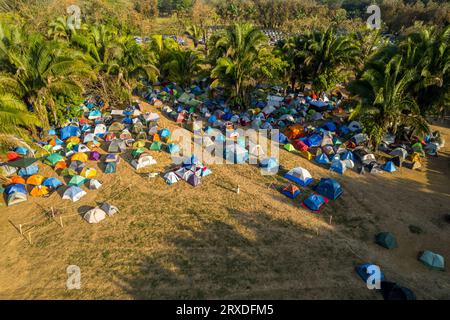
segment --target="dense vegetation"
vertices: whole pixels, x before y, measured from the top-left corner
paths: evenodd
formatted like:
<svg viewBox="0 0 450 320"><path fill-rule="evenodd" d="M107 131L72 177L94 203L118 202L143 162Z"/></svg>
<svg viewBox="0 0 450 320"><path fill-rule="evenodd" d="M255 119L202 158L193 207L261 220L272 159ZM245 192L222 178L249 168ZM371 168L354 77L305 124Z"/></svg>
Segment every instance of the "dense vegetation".
<svg viewBox="0 0 450 320"><path fill-rule="evenodd" d="M450 104L449 72L450 68L448 4L429 1L425 4L419 1L381 1L385 31L398 33L397 41L391 42L382 37L382 31L369 31L362 22L366 18L364 1L265 0L227 1L174 0L170 1L118 1L94 0L78 1L83 14L80 29L68 24L66 9L73 1L31 0L0 1L0 93L0 133L28 137L37 133L38 129L60 124L79 115L77 107L87 94L101 95L110 104L125 106L130 104L133 90L142 84L142 79L152 82L167 80L186 88L203 78L209 78L212 88L219 86L224 89L231 104L241 109L250 107L250 94L257 84L279 85L287 89L294 89L308 83L317 91L330 91L338 84L347 84L351 94L349 105L352 116L360 118L375 145L387 131L394 133L402 126L410 126L417 135L428 130L426 118L430 115L443 114ZM160 15L176 15L167 19L179 28L178 36L187 37L191 42L183 46L175 40L154 31ZM289 30L291 34L273 46L260 28ZM136 43L135 35L149 37L150 42ZM402 14L399 21L388 16L400 10ZM212 27L224 25L215 32Z"/></svg>

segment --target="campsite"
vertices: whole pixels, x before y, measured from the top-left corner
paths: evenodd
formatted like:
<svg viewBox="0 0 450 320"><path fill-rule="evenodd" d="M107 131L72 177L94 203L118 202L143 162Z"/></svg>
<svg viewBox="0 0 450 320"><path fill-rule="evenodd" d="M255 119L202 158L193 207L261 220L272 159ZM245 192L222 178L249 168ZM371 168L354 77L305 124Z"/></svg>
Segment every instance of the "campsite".
<svg viewBox="0 0 450 320"><path fill-rule="evenodd" d="M25 72L11 73L23 42L10 46L16 35L3 22L16 15L26 22L25 5L0 14L0 65L6 76L0 79L6 91L23 84L19 92L32 91L36 96L0 92L0 143L0 245L0 299L264 299L435 300L450 299L450 124L448 114L448 70L433 75L442 77L442 87L424 77L427 73L400 71L404 59L421 66L430 59L410 58L406 47L429 31L413 31L394 43L382 42L369 56L353 62L362 70L352 72L348 56L337 65L318 63L318 69L301 62L302 70L292 70L308 48L300 49L291 61L288 51L305 40L324 45L313 33L284 39L283 32L261 31L250 24L236 23L203 37L195 37L192 25L187 32L166 37L151 32L149 38L130 36L112 22L110 32L95 25L94 14L85 15L86 29L58 28L58 19L50 23L48 34L24 35L33 44L20 51L32 53L58 47L52 54L73 53L47 62L56 64L39 75L49 81L37 83ZM449 53L449 27L431 29L432 39L423 42L440 50L427 49L425 54ZM241 78L227 72L246 54L253 64ZM370 290L368 281L373 265L381 270L381 290ZM81 271L81 288L70 289L67 277L74 266ZM345 44L352 38L328 28L320 35ZM261 42L254 47L245 43L232 42L239 33ZM183 54L191 61L210 59L184 69ZM444 54L438 64L426 68L434 71L449 63ZM371 74L378 72L376 79L385 79L377 93ZM133 7L143 24L136 27L145 34L144 14ZM353 75L340 79L344 64ZM166 31L172 16L157 26ZM59 89L73 90L73 95L60 94ZM235 56L227 56L242 49L242 44L249 47ZM60 64L68 68L55 77ZM98 0L106 11L114 8ZM388 91L390 84L397 89L401 94ZM255 132L266 134L254 142ZM386 62L381 72L377 58ZM194 15L177 19L198 20ZM213 10L226 10L216 3ZM86 47L83 41L96 43Z"/></svg>

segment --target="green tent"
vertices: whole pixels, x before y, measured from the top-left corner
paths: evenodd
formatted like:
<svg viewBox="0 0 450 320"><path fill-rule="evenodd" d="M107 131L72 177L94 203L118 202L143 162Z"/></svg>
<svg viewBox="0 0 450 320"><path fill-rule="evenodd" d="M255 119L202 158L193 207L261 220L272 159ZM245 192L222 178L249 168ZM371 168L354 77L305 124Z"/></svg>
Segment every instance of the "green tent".
<svg viewBox="0 0 450 320"><path fill-rule="evenodd" d="M71 179L68 184L68 186L75 186L80 187L86 180L87 179L83 177L78 175L73 175Z"/></svg>
<svg viewBox="0 0 450 320"><path fill-rule="evenodd" d="M421 143L419 142L418 142L414 144L410 147L412 148L414 152L421 153L425 152L423 151L423 147Z"/></svg>
<svg viewBox="0 0 450 320"><path fill-rule="evenodd" d="M162 143L159 141L155 141L151 144L150 149L150 150L155 151L160 151L161 149Z"/></svg>
<svg viewBox="0 0 450 320"><path fill-rule="evenodd" d="M28 167L33 164L40 159L36 158L25 158L25 157L7 163L8 165L9 166L19 168L24 168Z"/></svg>
<svg viewBox="0 0 450 320"><path fill-rule="evenodd" d="M114 173L116 172L116 168L117 164L116 162L108 162L105 169L105 173L110 174L110 173Z"/></svg>
<svg viewBox="0 0 450 320"><path fill-rule="evenodd" d="M295 149L295 147L291 144L289 143L284 145L284 149L290 152L294 151Z"/></svg>
<svg viewBox="0 0 450 320"><path fill-rule="evenodd" d="M445 265L444 258L444 257L438 254L432 252L428 250L425 250L421 255L419 259L419 260L427 266L433 269L442 270L443 270Z"/></svg>
<svg viewBox="0 0 450 320"><path fill-rule="evenodd" d="M136 148L138 149L134 149L132 152L132 156L135 158L139 157L139 155L143 153L146 150L143 148Z"/></svg>
<svg viewBox="0 0 450 320"><path fill-rule="evenodd" d="M45 159L44 163L51 166L55 166L58 161L64 160L62 156L61 155L57 153L53 153Z"/></svg>
<svg viewBox="0 0 450 320"><path fill-rule="evenodd" d="M62 176L73 176L77 175L77 172L75 170L67 168L66 168L62 170L61 173Z"/></svg>
<svg viewBox="0 0 450 320"><path fill-rule="evenodd" d="M396 239L394 235L388 232L382 232L376 235L376 243L383 247L387 249L391 249L399 247L398 246Z"/></svg>

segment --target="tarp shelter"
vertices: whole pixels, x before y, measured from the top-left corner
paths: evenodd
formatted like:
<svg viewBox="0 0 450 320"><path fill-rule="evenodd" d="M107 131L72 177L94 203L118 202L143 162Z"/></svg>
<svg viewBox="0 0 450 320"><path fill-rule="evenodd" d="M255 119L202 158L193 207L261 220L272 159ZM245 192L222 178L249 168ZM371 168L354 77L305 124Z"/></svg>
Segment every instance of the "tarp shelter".
<svg viewBox="0 0 450 320"><path fill-rule="evenodd" d="M59 179L52 177L45 179L42 184L44 186L49 187L53 189L55 189L61 185L62 185L62 183Z"/></svg>
<svg viewBox="0 0 450 320"><path fill-rule="evenodd" d="M306 207L313 211L318 212L322 209L321 208L329 201L327 199L320 195L315 194L313 193L304 200L302 205L305 207Z"/></svg>
<svg viewBox="0 0 450 320"><path fill-rule="evenodd" d="M444 257L431 251L427 250L426 250L420 255L419 260L427 266L433 269L442 270L444 270L445 264Z"/></svg>
<svg viewBox="0 0 450 320"><path fill-rule="evenodd" d="M23 176L29 176L35 174L39 172L39 169L37 165L31 165L25 168L21 168L18 172L18 175Z"/></svg>
<svg viewBox="0 0 450 320"><path fill-rule="evenodd" d="M94 190L95 190L99 189L102 185L98 180L94 179L90 179L89 184L89 189Z"/></svg>
<svg viewBox="0 0 450 320"><path fill-rule="evenodd" d="M361 264L355 267L355 270L356 272L365 283L367 283L368 278L374 273L376 272L374 270L372 273L368 273L368 271L369 267L374 266L379 268L379 267L371 263L363 263L365 264ZM380 267L380 281L383 281L385 278L383 271L382 272Z"/></svg>
<svg viewBox="0 0 450 320"><path fill-rule="evenodd" d="M104 211L108 216L114 216L120 210L117 207L105 202L100 207L100 209Z"/></svg>
<svg viewBox="0 0 450 320"><path fill-rule="evenodd" d="M105 173L109 174L117 172L116 171L117 163L115 162L109 162L106 164Z"/></svg>
<svg viewBox="0 0 450 320"><path fill-rule="evenodd" d="M41 185L43 181L45 178L41 175L36 174L27 178L26 183L30 185L36 185L34 186Z"/></svg>
<svg viewBox="0 0 450 320"><path fill-rule="evenodd" d="M408 289L410 288L403 287L393 282L386 281L382 281L381 284L381 293L385 301L386 300L416 300L416 297L412 290Z"/></svg>
<svg viewBox="0 0 450 320"><path fill-rule="evenodd" d="M36 197L44 196L48 194L49 192L47 187L46 186L38 185L31 190L30 195Z"/></svg>
<svg viewBox="0 0 450 320"><path fill-rule="evenodd" d="M292 199L295 199L301 192L300 190L297 186L293 185L289 185L282 189L281 193Z"/></svg>
<svg viewBox="0 0 450 320"><path fill-rule="evenodd" d="M70 186L64 193L62 199L65 199L70 200L73 202L79 201L82 197L86 195L86 192L80 188L76 186Z"/></svg>
<svg viewBox="0 0 450 320"><path fill-rule="evenodd" d="M313 180L312 176L311 175L308 170L305 169L300 167L296 167L291 170L284 175L284 178L288 179L303 186L306 186L310 184Z"/></svg>
<svg viewBox="0 0 450 320"><path fill-rule="evenodd" d="M82 176L78 175L73 175L68 184L68 186L75 186L80 187L86 180L86 178Z"/></svg>
<svg viewBox="0 0 450 320"><path fill-rule="evenodd" d="M38 158L27 158L23 157L23 158L18 159L7 163L8 165L9 166L17 168L25 168L29 167L39 160Z"/></svg>
<svg viewBox="0 0 450 320"><path fill-rule="evenodd" d="M179 181L181 179L173 172L169 172L163 176L167 184L171 185Z"/></svg>
<svg viewBox="0 0 450 320"><path fill-rule="evenodd" d="M89 223L93 224L98 223L106 218L106 213L102 210L100 208L96 207L86 212L83 218Z"/></svg>
<svg viewBox="0 0 450 320"><path fill-rule="evenodd" d="M335 179L327 178L322 178L317 186L316 185L315 191L329 199L335 200L342 195L343 191L342 187L341 186Z"/></svg>
<svg viewBox="0 0 450 320"><path fill-rule="evenodd" d="M388 232L382 232L378 234L377 234L375 238L375 242L381 246L387 249L391 249L399 247L398 246L396 239L394 235Z"/></svg>

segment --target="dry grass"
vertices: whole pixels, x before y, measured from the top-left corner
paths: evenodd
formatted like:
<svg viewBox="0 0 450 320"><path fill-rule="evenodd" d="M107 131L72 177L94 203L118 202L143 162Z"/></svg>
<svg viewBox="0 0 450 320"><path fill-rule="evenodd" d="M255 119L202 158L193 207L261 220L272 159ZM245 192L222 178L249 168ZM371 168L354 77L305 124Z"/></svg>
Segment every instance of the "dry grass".
<svg viewBox="0 0 450 320"><path fill-rule="evenodd" d="M14 207L1 207L0 222L0 298L17 299L43 298L105 299L210 298L305 298L380 299L380 295L368 290L352 269L357 263L371 261L381 265L388 278L412 288L420 298L450 298L450 272L429 271L415 259L419 250L428 249L438 252L450 261L449 224L440 218L448 210L450 202L449 177L449 146L441 157L428 161L426 171L416 172L403 168L396 173L379 176L359 176L353 172L338 176L296 155L280 151L280 163L288 169L299 165L308 169L316 179L332 175L342 182L345 192L339 200L331 202L319 216L300 208L300 201L309 193L308 188L303 188L301 199L289 200L274 189L288 182L281 176L261 176L258 167L249 165L212 165L213 175L204 178L201 186L194 188L183 181L168 187L161 177L149 178L135 173L127 161L120 162L116 175L106 175L99 171L99 179L104 182L103 189L88 192L87 196L73 205L54 193L49 199L33 198L28 202ZM119 207L121 212L97 225L90 225L81 219L81 214L105 199ZM372 243L374 233L387 230L396 234L401 248L388 252ZM82 273L82 290L65 290L67 277L66 269L69 264L79 265ZM32 246L18 233L9 220L16 224L31 221L38 226L32 236ZM154 170L163 171L172 164L167 152L152 152L158 163ZM51 206L63 213L64 229L44 215ZM425 231L420 235L412 234L407 227L412 224L419 226ZM40 165L46 176L57 176L50 167ZM174 129L177 125L162 117L162 125ZM333 215L333 225L328 225L329 215ZM234 190L239 183L241 191L239 195Z"/></svg>

